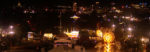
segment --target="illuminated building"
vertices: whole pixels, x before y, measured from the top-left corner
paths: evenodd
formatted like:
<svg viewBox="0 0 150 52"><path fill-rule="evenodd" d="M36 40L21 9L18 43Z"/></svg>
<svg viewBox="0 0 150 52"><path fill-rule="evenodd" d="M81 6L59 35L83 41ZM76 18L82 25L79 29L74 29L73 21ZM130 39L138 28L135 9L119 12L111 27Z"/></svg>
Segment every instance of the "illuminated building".
<svg viewBox="0 0 150 52"><path fill-rule="evenodd" d="M53 38L53 34L51 33L45 33L44 36L46 38L50 38L48 39Z"/></svg>

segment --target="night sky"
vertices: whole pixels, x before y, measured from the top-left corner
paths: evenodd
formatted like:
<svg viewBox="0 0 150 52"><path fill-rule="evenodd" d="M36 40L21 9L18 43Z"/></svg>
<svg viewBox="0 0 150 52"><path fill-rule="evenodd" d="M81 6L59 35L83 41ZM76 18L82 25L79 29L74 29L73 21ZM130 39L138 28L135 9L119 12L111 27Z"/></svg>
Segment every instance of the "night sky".
<svg viewBox="0 0 150 52"><path fill-rule="evenodd" d="M27 31L31 31L33 30L38 31L36 32L43 30L41 31L46 31L48 29L53 29L49 31L53 32L51 31L56 30L56 32L59 25L59 20L58 16L59 14L58 10L57 12L53 11L55 12L43 12L44 10L42 9L47 8L49 8L55 10L55 9L59 9L60 8L55 7L60 5L63 6L72 6L73 1L78 3L78 6L89 6L91 4L95 3L96 1L100 1L101 5L101 6L105 6L110 7L110 3L116 2L117 5L124 5L134 3L145 2L150 3L150 1L148 0L137 0L139 1L135 0L1 0L0 5L0 25L6 26L11 25L19 25L24 29ZM82 16L82 18L78 20L78 21L80 28L88 28L90 27L92 29L96 28L96 24L98 19L95 15L94 13L89 16L90 15L80 15L81 18ZM66 13L62 15L63 26L69 27L71 26L67 24L72 24L72 19L69 18L75 14L71 12L72 13L67 12ZM22 12L26 9L34 9L36 13L34 14L25 14ZM21 2L21 3L23 7L21 8L17 7L17 3L20 2ZM25 21L30 20L30 25ZM139 13L141 17L141 18L143 17L142 14ZM146 13L147 15L150 13ZM144 16L146 16L145 14ZM141 27L143 27L142 25ZM37 11L39 12L36 12ZM105 24L104 25L105 27ZM25 27L27 28L24 28Z"/></svg>

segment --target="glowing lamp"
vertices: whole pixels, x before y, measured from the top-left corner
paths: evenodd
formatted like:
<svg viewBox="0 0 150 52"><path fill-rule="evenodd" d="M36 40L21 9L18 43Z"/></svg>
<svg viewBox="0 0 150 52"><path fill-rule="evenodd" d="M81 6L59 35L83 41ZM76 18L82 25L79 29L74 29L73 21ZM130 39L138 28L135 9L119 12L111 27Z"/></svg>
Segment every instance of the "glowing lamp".
<svg viewBox="0 0 150 52"><path fill-rule="evenodd" d="M102 37L103 35L102 31L100 30L96 30L96 33L98 37Z"/></svg>
<svg viewBox="0 0 150 52"><path fill-rule="evenodd" d="M75 20L79 19L79 17L75 15L71 17L71 18Z"/></svg>

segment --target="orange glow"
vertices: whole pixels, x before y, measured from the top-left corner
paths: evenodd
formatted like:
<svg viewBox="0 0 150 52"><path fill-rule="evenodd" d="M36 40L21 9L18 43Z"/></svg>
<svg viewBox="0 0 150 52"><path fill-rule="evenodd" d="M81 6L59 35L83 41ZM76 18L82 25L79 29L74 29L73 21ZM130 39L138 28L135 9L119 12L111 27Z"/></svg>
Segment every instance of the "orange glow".
<svg viewBox="0 0 150 52"><path fill-rule="evenodd" d="M103 34L101 30L96 30L96 35L99 37L103 37Z"/></svg>
<svg viewBox="0 0 150 52"><path fill-rule="evenodd" d="M77 31L73 31L71 32L65 32L65 34L69 37L73 38L77 38L79 34L79 32Z"/></svg>
<svg viewBox="0 0 150 52"><path fill-rule="evenodd" d="M109 44L105 44L104 51L105 52L111 52L111 43L107 43Z"/></svg>
<svg viewBox="0 0 150 52"><path fill-rule="evenodd" d="M103 38L105 43L104 52L111 52L111 43L114 41L115 37L111 29L105 29Z"/></svg>
<svg viewBox="0 0 150 52"><path fill-rule="evenodd" d="M51 33L46 33L45 32L44 37L48 38L52 38L53 36L53 34Z"/></svg>
<svg viewBox="0 0 150 52"><path fill-rule="evenodd" d="M103 40L104 38L104 42L109 43L113 42L114 38L114 36L112 32L106 32L105 34L104 32Z"/></svg>

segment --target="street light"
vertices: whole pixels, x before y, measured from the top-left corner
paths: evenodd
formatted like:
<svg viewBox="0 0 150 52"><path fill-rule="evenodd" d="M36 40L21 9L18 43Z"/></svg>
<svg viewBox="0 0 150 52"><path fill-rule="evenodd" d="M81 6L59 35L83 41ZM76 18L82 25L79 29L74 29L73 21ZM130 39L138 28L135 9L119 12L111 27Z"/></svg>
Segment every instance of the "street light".
<svg viewBox="0 0 150 52"><path fill-rule="evenodd" d="M144 37L142 37L141 40L142 43L148 43L149 41L149 39Z"/></svg>
<svg viewBox="0 0 150 52"><path fill-rule="evenodd" d="M79 19L79 17L75 15L71 17L71 18L75 20Z"/></svg>
<svg viewBox="0 0 150 52"><path fill-rule="evenodd" d="M117 26L114 24L112 24L113 29L115 27Z"/></svg>
<svg viewBox="0 0 150 52"><path fill-rule="evenodd" d="M112 29L114 32L116 25L115 24L112 24Z"/></svg>
<svg viewBox="0 0 150 52"><path fill-rule="evenodd" d="M81 17L79 17L75 15L71 17L69 18L71 18L75 21L72 22L74 23L73 26L74 26L73 29L76 30L77 30L77 29L76 25L77 27L76 21Z"/></svg>
<svg viewBox="0 0 150 52"><path fill-rule="evenodd" d="M14 27L12 25L8 28L13 29Z"/></svg>
<svg viewBox="0 0 150 52"><path fill-rule="evenodd" d="M133 30L130 26L128 29L128 31L132 31Z"/></svg>
<svg viewBox="0 0 150 52"><path fill-rule="evenodd" d="M8 33L12 35L12 34L16 33L13 31L14 26L10 25L9 28L10 28Z"/></svg>
<svg viewBox="0 0 150 52"><path fill-rule="evenodd" d="M10 31L9 34L14 34L15 32L14 31Z"/></svg>

